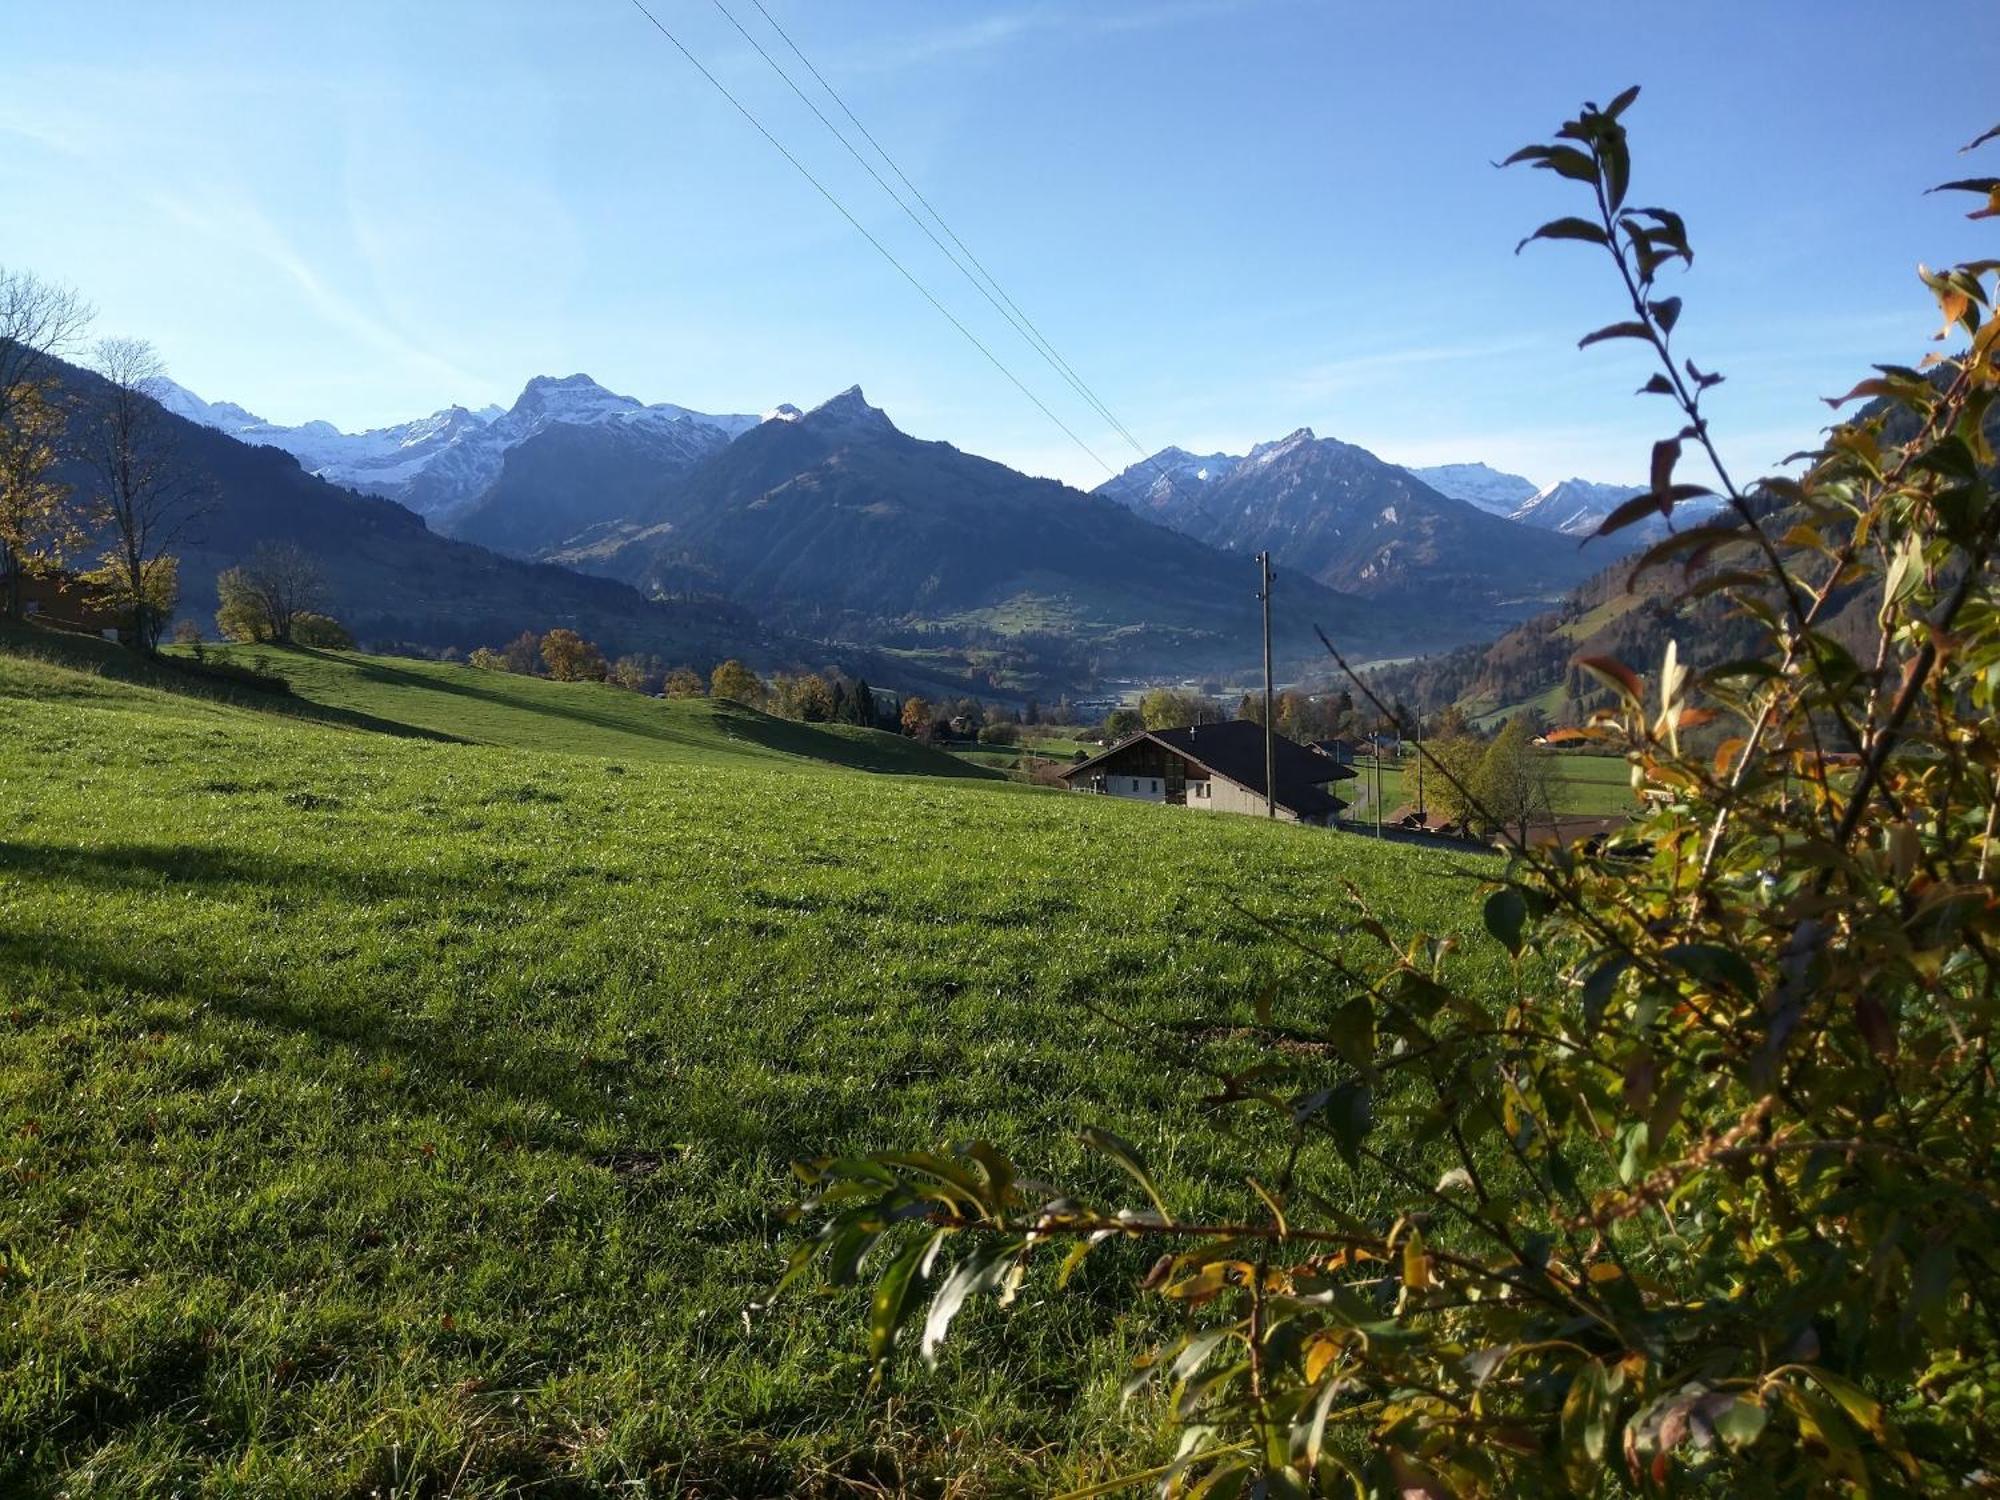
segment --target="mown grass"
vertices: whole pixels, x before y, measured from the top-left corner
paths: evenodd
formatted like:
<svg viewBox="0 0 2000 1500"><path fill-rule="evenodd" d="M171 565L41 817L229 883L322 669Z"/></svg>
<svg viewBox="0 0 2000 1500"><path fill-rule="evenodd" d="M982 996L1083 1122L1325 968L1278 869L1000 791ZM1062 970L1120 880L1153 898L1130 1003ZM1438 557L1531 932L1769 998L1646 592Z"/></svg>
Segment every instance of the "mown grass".
<svg viewBox="0 0 2000 1500"><path fill-rule="evenodd" d="M1197 1209L1237 1176L1197 1117L1198 1084L1161 1066L1087 1006L1142 1024L1248 1023L1260 988L1281 985L1280 1013L1304 1025L1335 1000L1312 965L1240 909L1345 950L1341 881L1351 879L1399 923L1472 935L1487 862L1329 834L970 781L862 774L737 737L681 738L528 711L548 747L463 742L503 735L492 700L380 674L346 657L283 665L300 693L457 741L373 734L196 699L0 654L0 1281L0 1493L28 1496L939 1492L1045 1490L1103 1474L1134 1442L1116 1399L1122 1360L1155 1326L1132 1287L1138 1255L1113 1248L1073 1297L969 1313L941 1368L887 1397L864 1386L857 1300L806 1296L762 1308L781 1265L789 1162L815 1152L989 1138L1056 1179L1123 1201L1124 1181L1073 1143L1079 1125L1108 1123L1148 1152L1168 1189ZM538 684L539 704L584 703L595 720L604 690ZM1357 1212L1380 1204L1382 1182L1346 1176ZM1502 973L1492 944L1468 941L1466 962ZM1138 1411L1140 1448L1164 1430Z"/></svg>
<svg viewBox="0 0 2000 1500"><path fill-rule="evenodd" d="M569 684L445 663L269 646L207 647L206 659L282 675L296 698L332 710L468 742L537 751L696 763L793 758L884 773L941 776L984 774L940 751L901 736L844 725L804 725L716 699L660 700L603 684ZM186 658L178 649L168 661Z"/></svg>
<svg viewBox="0 0 2000 1500"><path fill-rule="evenodd" d="M1553 761L1551 785L1552 810L1559 814L1608 816L1637 810L1630 784L1630 768L1622 758L1559 753L1549 757ZM1393 767L1385 764L1379 773L1384 814L1415 803L1417 776L1414 749L1404 764ZM1357 765L1358 778L1334 786L1336 794L1358 806L1368 806L1362 795L1365 788L1372 795L1376 771L1366 762ZM1437 773L1426 769L1427 782Z"/></svg>

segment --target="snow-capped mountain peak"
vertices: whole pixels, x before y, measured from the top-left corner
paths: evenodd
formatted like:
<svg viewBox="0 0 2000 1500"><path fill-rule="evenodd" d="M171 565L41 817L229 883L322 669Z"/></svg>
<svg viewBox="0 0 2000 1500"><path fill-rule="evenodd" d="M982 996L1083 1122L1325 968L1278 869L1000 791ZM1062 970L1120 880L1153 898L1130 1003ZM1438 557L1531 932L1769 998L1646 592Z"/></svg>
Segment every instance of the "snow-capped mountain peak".
<svg viewBox="0 0 2000 1500"><path fill-rule="evenodd" d="M1497 470L1482 462L1466 462L1423 467L1408 467L1407 471L1439 493L1474 505L1492 514L1510 517L1539 492L1534 482L1522 476Z"/></svg>
<svg viewBox="0 0 2000 1500"><path fill-rule="evenodd" d="M153 382L149 393L168 411L199 424L232 434L247 428L267 426L263 418L234 403L226 402L210 403L163 375Z"/></svg>
<svg viewBox="0 0 2000 1500"><path fill-rule="evenodd" d="M606 388L585 373L537 377L528 381L511 407L488 406L476 411L456 404L407 422L350 434L321 419L290 427L272 423L230 402L210 403L171 381L162 381L158 399L175 413L249 443L282 448L319 476L355 489L395 499L433 520L447 519L476 497L499 474L506 452L555 423L584 427L620 424L651 434L669 452L684 454L719 448L764 420L748 414L709 415L670 403L649 405Z"/></svg>
<svg viewBox="0 0 2000 1500"><path fill-rule="evenodd" d="M1282 438L1257 444L1252 447L1244 462L1256 464L1267 464L1283 457L1306 445L1317 441L1316 435L1311 427L1301 427Z"/></svg>
<svg viewBox="0 0 2000 1500"><path fill-rule="evenodd" d="M612 393L586 374L579 373L564 377L538 376L529 380L506 415L507 419L530 422L552 420L586 424L623 417L642 408L636 398Z"/></svg>
<svg viewBox="0 0 2000 1500"><path fill-rule="evenodd" d="M1218 452L1202 455L1177 446L1169 446L1134 464L1098 487L1096 493L1105 494L1135 508L1163 509L1226 478L1244 460L1239 456Z"/></svg>
<svg viewBox="0 0 2000 1500"><path fill-rule="evenodd" d="M1521 523L1580 537L1593 535L1601 523L1619 504L1643 492L1639 487L1603 484L1572 477L1547 486L1510 513L1510 518Z"/></svg>

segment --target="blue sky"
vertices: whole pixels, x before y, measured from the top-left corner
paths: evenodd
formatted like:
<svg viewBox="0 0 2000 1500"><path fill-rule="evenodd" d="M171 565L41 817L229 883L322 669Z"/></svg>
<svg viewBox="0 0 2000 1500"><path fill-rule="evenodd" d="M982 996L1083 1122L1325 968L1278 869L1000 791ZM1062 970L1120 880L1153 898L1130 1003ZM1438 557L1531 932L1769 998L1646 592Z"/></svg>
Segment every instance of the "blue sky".
<svg viewBox="0 0 2000 1500"><path fill-rule="evenodd" d="M1408 463L1482 459L1535 478L1637 479L1666 412L1629 394L1646 373L1630 345L1576 352L1576 336L1619 315L1610 270L1578 247L1512 247L1538 221L1570 207L1554 179L1488 164L1551 129L1579 102L1637 81L1635 199L1684 209L1697 251L1681 336L1688 354L1728 375L1712 409L1733 465L1759 469L1804 442L1870 359L1913 361L1934 325L1913 267L1995 251L1995 236L1922 188L1960 170L1955 148L2000 117L2000 34L1987 0L1940 0L1905 24L1880 5L1831 0L1619 5L1177 0L918 4L900 0L764 0L767 6L1058 348L1146 446L1241 449L1305 424ZM1104 477L801 179L625 0L100 2L0 9L0 261L73 283L100 308L99 330L152 338L184 385L290 423L320 416L352 428L512 398L530 375L586 371L616 390L714 411L812 403L856 381L907 430L1088 485ZM1006 362L1114 467L1135 457L975 295L706 0L647 3ZM750 0L726 3L787 62Z"/></svg>

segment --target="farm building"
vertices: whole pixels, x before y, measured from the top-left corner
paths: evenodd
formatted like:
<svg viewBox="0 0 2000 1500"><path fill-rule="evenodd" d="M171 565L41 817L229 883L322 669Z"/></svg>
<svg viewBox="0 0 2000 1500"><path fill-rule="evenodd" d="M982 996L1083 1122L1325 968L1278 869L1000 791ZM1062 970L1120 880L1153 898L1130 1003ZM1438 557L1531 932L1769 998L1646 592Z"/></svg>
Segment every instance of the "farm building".
<svg viewBox="0 0 2000 1500"><path fill-rule="evenodd" d="M1061 773L1072 791L1118 796L1202 810L1265 814L1265 729L1250 720L1238 720L1225 723L1146 731L1128 737L1096 756ZM1278 735L1273 741L1274 797L1278 817L1319 826L1335 822L1346 803L1326 791L1326 783L1352 778L1357 772Z"/></svg>
<svg viewBox="0 0 2000 1500"><path fill-rule="evenodd" d="M127 622L124 614L103 604L96 590L74 574L56 571L42 574L27 574L18 580L22 613L38 623L60 629L115 640L123 639Z"/></svg>

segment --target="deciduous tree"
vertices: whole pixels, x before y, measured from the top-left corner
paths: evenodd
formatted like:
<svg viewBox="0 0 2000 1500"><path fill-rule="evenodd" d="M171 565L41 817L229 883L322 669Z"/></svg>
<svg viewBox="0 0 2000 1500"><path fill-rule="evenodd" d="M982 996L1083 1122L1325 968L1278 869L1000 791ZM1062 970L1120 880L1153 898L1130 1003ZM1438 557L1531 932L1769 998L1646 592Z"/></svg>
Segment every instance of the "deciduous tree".
<svg viewBox="0 0 2000 1500"><path fill-rule="evenodd" d="M617 658L611 670L611 680L621 687L637 693L650 693L658 690L664 675L664 666L657 656L630 654Z"/></svg>
<svg viewBox="0 0 2000 1500"><path fill-rule="evenodd" d="M664 679L663 690L667 697L677 699L699 698L705 695L707 687L702 677L687 666L674 668Z"/></svg>
<svg viewBox="0 0 2000 1500"><path fill-rule="evenodd" d="M731 658L718 665L710 675L710 696L754 707L761 705L765 697L765 685L760 677L740 660Z"/></svg>
<svg viewBox="0 0 2000 1500"><path fill-rule="evenodd" d="M130 617L135 645L151 654L178 595L177 565L171 552L207 507L207 496L182 460L155 391L165 372L152 346L139 339L101 339L93 350L93 365L102 378L84 417L82 452L93 479L87 512L89 524L105 536L105 553L95 576L114 606Z"/></svg>
<svg viewBox="0 0 2000 1500"><path fill-rule="evenodd" d="M21 613L21 584L24 577L61 564L70 546L81 539L80 518L71 507L72 489L54 477L66 415L50 370L50 362L79 339L94 313L74 292L23 271L0 266L0 606L13 618Z"/></svg>
<svg viewBox="0 0 2000 1500"><path fill-rule="evenodd" d="M1513 831L1520 842L1526 844L1532 822L1552 816L1552 763L1532 745L1528 717L1517 713L1486 748L1472 781L1483 816Z"/></svg>
<svg viewBox="0 0 2000 1500"><path fill-rule="evenodd" d="M932 738L937 713L928 701L918 696L909 696L902 703L899 720L901 731L905 736L927 741Z"/></svg>
<svg viewBox="0 0 2000 1500"><path fill-rule="evenodd" d="M257 545L239 570L242 584L254 599L268 626L268 639L280 643L291 643L297 616L307 612L324 612L328 594L324 575L316 559L302 547L292 541L268 541Z"/></svg>
<svg viewBox="0 0 2000 1500"><path fill-rule="evenodd" d="M1223 716L1219 705L1201 694L1169 688L1156 688L1145 693L1140 700L1139 712L1143 726L1149 729L1161 729L1220 722Z"/></svg>
<svg viewBox="0 0 2000 1500"><path fill-rule="evenodd" d="M23 578L60 566L68 552L82 540L78 519L71 505L72 488L55 477L64 423L62 410L46 383L24 384L12 398L6 421L0 421L0 606L11 619L21 617Z"/></svg>
<svg viewBox="0 0 2000 1500"><path fill-rule="evenodd" d="M0 266L0 430L17 425L17 403L30 391L51 402L52 392L46 383L50 361L79 340L94 316L93 310L70 289L43 280L26 271Z"/></svg>
<svg viewBox="0 0 2000 1500"><path fill-rule="evenodd" d="M507 671L520 675L539 675L542 669L541 644L540 637L531 631L524 631L501 648L499 654Z"/></svg>
<svg viewBox="0 0 2000 1500"><path fill-rule="evenodd" d="M356 644L350 631L337 618L315 611L301 611L293 618L292 631L293 643L303 647L325 650L353 650ZM438 659L442 661L452 660L451 656L441 653Z"/></svg>
<svg viewBox="0 0 2000 1500"><path fill-rule="evenodd" d="M559 681L604 681L608 669L601 650L574 630L559 627L546 633L541 639L539 649L549 676Z"/></svg>
<svg viewBox="0 0 2000 1500"><path fill-rule="evenodd" d="M817 673L809 673L793 680L789 704L790 716L805 722L817 723L833 721L835 706L832 691L825 679Z"/></svg>

